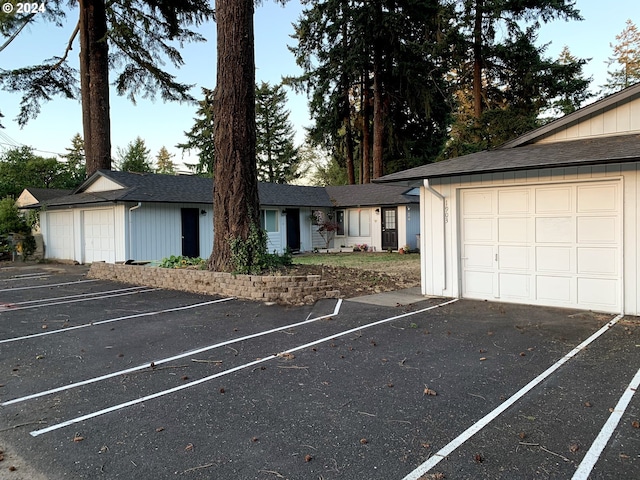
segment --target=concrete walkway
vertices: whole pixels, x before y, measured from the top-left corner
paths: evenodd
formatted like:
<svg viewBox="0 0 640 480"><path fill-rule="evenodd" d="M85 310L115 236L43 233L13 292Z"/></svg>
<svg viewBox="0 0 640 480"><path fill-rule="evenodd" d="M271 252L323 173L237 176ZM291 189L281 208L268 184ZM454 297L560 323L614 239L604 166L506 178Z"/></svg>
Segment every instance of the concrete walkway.
<svg viewBox="0 0 640 480"><path fill-rule="evenodd" d="M427 300L430 297L422 295L420 286L394 291L381 293L351 298L348 301L373 305L393 307L400 305L407 305Z"/></svg>

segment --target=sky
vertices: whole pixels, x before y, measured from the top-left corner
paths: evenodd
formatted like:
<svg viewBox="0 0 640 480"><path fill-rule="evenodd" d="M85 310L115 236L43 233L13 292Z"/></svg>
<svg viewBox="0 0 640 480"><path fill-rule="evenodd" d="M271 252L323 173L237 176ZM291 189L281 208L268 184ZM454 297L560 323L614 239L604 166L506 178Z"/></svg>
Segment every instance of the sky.
<svg viewBox="0 0 640 480"><path fill-rule="evenodd" d="M593 77L592 90L597 91L606 80L607 60L611 55L615 36L621 33L628 18L640 27L640 2L633 0L576 0L576 5L585 19L580 22L555 21L542 27L538 39L539 44L548 44L546 55L556 58L564 46L568 46L573 55L580 58L591 59L584 69L586 76ZM138 136L143 138L153 158L164 145L173 155L176 162L195 162L195 152L186 155L175 145L185 141L184 132L192 128L197 106L192 104L166 103L159 99L153 100L141 99L134 105L127 99L111 92L111 139L113 156L117 157L118 148L123 149ZM46 157L65 153L74 135L82 132L80 101L75 100L55 99L42 105L41 114L22 129L14 120L19 111L20 95L0 91L0 111L4 116L2 123L5 128L0 130L0 150L20 145L32 146L38 154ZM278 84L284 76L299 75L301 71L288 47L294 44L292 24L300 18L302 7L298 0L290 0L284 7L272 0L263 2L255 9L255 37L256 80ZM44 59L62 55L75 25L74 11L62 29L40 21L25 31L0 54L0 67L5 69L36 64ZM194 84L191 95L201 99L201 87L214 88L216 67L215 24L209 23L198 30L209 40L205 43L188 44L181 50L186 64L174 73L182 83ZM287 106L296 134L296 143L301 144L304 139L304 127L311 125L306 96L289 90ZM78 48L77 39L69 58L77 59Z"/></svg>

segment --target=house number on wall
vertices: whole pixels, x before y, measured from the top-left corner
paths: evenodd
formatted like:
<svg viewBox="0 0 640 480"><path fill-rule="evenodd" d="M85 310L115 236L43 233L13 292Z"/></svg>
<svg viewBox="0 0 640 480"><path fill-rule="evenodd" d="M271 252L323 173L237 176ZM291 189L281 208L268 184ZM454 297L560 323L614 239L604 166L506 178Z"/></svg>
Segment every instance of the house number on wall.
<svg viewBox="0 0 640 480"><path fill-rule="evenodd" d="M445 224L448 223L449 219L449 203L447 199L445 199L444 202L444 218Z"/></svg>

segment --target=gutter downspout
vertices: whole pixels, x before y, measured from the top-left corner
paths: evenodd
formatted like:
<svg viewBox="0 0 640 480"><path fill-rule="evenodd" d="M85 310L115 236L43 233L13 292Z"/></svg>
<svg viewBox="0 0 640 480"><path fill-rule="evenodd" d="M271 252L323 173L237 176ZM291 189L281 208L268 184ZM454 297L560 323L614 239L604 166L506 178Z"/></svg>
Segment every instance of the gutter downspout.
<svg viewBox="0 0 640 480"><path fill-rule="evenodd" d="M142 202L138 202L135 206L129 208L129 253L128 257L132 257L133 248L132 221L132 212L142 206Z"/></svg>
<svg viewBox="0 0 640 480"><path fill-rule="evenodd" d="M423 179L423 185L425 189L442 202L441 216L442 228L442 251L440 252L441 266L440 264L441 272L441 295L446 288L446 233L445 202L445 197L433 188L430 184L428 179ZM421 243L426 242L426 234L422 236L425 240L421 240ZM426 231L426 224L425 226L425 233Z"/></svg>

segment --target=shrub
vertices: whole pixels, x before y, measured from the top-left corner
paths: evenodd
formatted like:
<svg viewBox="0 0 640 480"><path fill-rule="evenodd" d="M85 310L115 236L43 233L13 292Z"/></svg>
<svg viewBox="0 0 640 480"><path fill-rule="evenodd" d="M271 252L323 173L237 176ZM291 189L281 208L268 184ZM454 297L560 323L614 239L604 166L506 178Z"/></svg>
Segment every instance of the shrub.
<svg viewBox="0 0 640 480"><path fill-rule="evenodd" d="M173 268L175 269L180 268L197 267L200 269L206 269L206 261L203 259L198 257L194 257L176 256L172 255L172 256L163 258L158 266L158 267L163 268Z"/></svg>

